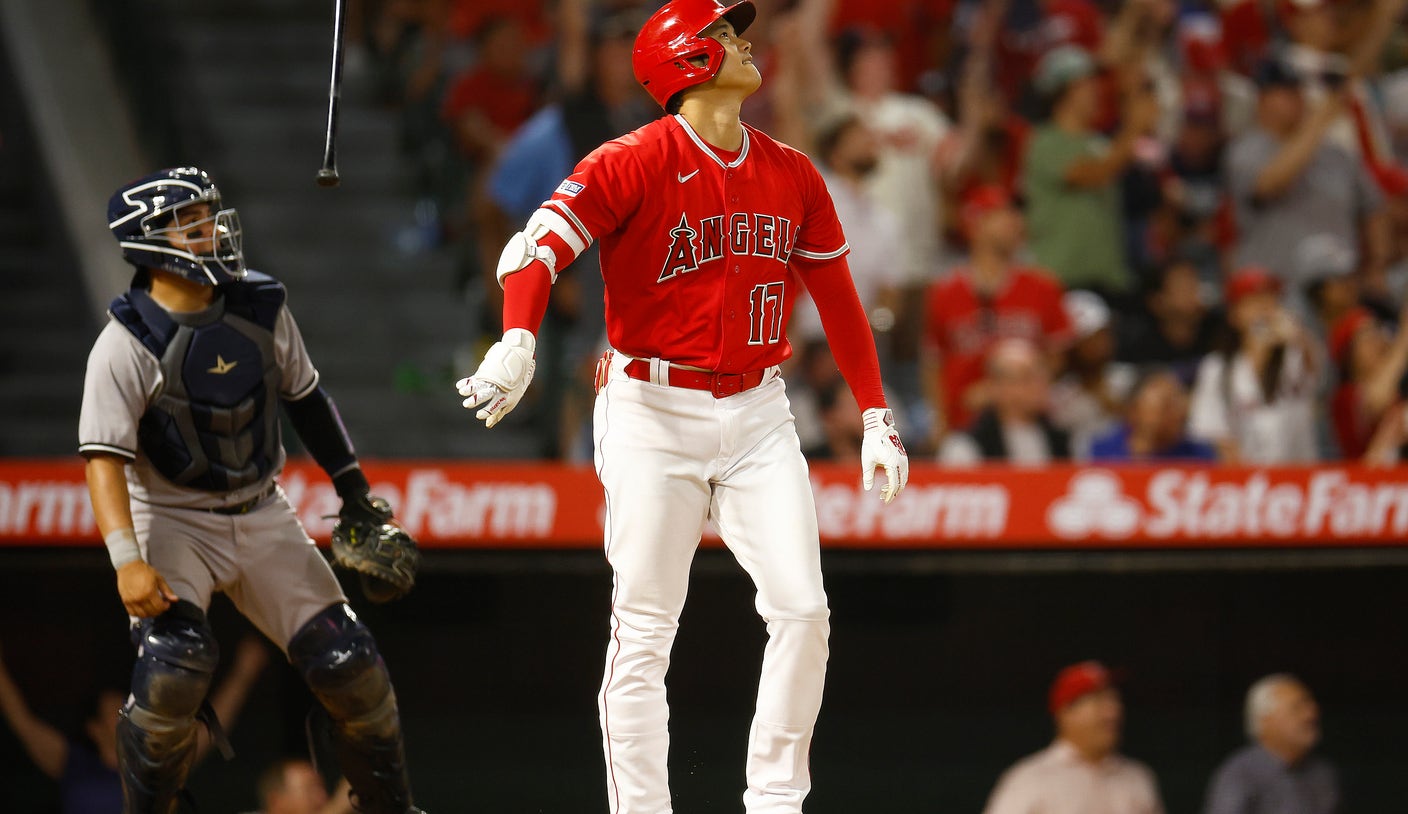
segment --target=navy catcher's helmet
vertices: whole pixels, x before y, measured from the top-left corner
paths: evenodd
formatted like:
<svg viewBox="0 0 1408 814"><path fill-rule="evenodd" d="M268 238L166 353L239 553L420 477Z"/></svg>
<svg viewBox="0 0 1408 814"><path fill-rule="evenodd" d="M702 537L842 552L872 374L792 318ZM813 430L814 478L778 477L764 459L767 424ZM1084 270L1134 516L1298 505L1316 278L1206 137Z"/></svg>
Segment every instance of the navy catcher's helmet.
<svg viewBox="0 0 1408 814"><path fill-rule="evenodd" d="M194 166L161 170L125 185L111 196L108 208L109 226L122 249L124 259L135 266L169 271L206 285L215 285L243 278L246 273L242 252L242 235L238 213L232 208L222 209L220 192L206 173ZM177 213L181 208L202 202L209 206L210 214L198 221L179 224L184 231L208 224L210 237L208 253L196 253L173 246L168 236L177 230Z"/></svg>

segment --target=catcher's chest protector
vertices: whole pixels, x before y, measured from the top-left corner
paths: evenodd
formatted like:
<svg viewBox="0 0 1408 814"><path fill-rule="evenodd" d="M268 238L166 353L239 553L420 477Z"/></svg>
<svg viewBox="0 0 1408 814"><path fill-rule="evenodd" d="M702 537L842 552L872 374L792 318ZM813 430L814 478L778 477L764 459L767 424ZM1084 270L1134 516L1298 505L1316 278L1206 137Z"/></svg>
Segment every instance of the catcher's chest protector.
<svg viewBox="0 0 1408 814"><path fill-rule="evenodd" d="M142 451L162 475L178 485L210 491L231 491L267 478L278 458L281 439L278 421L278 404L281 375L275 359L274 325L285 298L284 286L266 276L252 272L246 280L219 286L222 294L205 312L172 313L159 306L145 290L133 289L113 301L109 312L159 360L164 381L141 418L138 436Z"/></svg>

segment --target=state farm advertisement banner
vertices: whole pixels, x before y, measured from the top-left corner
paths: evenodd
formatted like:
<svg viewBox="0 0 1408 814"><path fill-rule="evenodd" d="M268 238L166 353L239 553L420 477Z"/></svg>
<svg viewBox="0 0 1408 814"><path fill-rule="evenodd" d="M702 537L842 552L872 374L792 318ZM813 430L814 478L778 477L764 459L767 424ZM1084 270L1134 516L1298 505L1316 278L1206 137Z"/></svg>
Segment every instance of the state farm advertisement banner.
<svg viewBox="0 0 1408 814"><path fill-rule="evenodd" d="M1266 469L1167 467L951 470L917 463L905 492L888 508L862 489L854 466L816 465L812 471L822 541L836 547L913 548L1122 548L1353 545L1404 545L1408 537L1408 470L1331 467ZM363 463L375 491L391 500L403 525L427 548L599 548L605 510L600 487L591 468L548 464L372 461ZM0 545L98 545L98 537L78 460L0 460ZM279 480L312 536L325 541L339 503L325 475L309 461L293 461Z"/></svg>

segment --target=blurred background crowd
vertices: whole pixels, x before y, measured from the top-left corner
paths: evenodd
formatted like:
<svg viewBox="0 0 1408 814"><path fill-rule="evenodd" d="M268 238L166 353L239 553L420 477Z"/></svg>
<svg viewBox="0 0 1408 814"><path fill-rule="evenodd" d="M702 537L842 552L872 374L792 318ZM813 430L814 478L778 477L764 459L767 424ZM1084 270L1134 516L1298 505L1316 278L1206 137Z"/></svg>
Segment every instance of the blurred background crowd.
<svg viewBox="0 0 1408 814"><path fill-rule="evenodd" d="M900 0L867 4L821 0L761 0L758 21L747 33L766 81L744 109L745 120L808 153L824 173L851 243L850 266L879 344L890 394L914 453L947 462L1178 459L1270 464L1340 459L1395 463L1406 434L1400 394L1408 361L1408 327L1399 328L1408 270L1408 51L1403 0ZM493 264L504 241L590 149L661 114L633 81L629 66L633 32L658 3L604 0L363 0L352 5L348 70L353 82L400 114L402 146L416 167L427 245L450 253L481 344L499 334ZM589 254L554 289L534 409L523 417L550 441L539 453L573 460L589 456L590 371L602 347L601 283L595 256ZM816 458L856 458L861 428L809 303L802 301L788 330L794 349L790 391L804 443ZM466 346L458 356L465 370L479 348Z"/></svg>

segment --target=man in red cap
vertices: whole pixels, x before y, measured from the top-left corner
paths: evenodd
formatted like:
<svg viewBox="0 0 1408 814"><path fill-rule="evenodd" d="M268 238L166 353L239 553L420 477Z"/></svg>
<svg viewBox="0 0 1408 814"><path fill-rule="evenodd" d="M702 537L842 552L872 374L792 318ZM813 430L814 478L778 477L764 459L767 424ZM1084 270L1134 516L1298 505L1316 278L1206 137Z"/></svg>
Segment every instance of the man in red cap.
<svg viewBox="0 0 1408 814"><path fill-rule="evenodd" d="M937 417L935 441L947 430L964 430L974 415L987 405L988 397L981 387L987 353L999 339L1027 339L1056 360L1072 337L1069 319L1062 305L1063 288L1056 279L1040 269L1016 264L1015 258L1024 241L1024 221L1004 187L989 185L974 189L964 198L960 220L971 244L971 262L930 287L926 299L922 370L926 392Z"/></svg>
<svg viewBox="0 0 1408 814"><path fill-rule="evenodd" d="M1123 721L1123 704L1108 670L1100 662L1088 661L1066 667L1058 674L1049 691L1049 709L1055 720L1057 733L1053 745L1018 762L1001 777L985 808L985 814L1161 814L1164 810L1153 773L1146 765L1116 753Z"/></svg>

